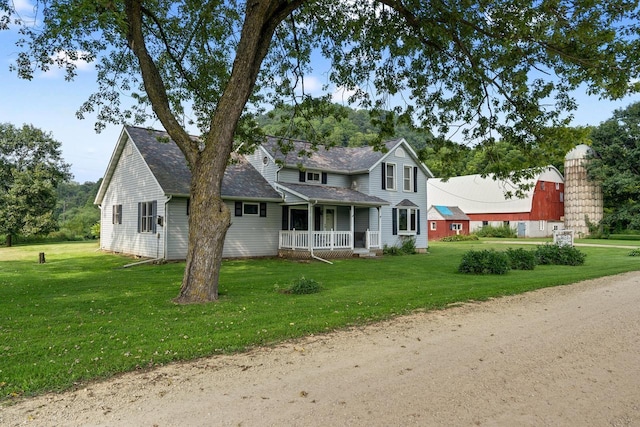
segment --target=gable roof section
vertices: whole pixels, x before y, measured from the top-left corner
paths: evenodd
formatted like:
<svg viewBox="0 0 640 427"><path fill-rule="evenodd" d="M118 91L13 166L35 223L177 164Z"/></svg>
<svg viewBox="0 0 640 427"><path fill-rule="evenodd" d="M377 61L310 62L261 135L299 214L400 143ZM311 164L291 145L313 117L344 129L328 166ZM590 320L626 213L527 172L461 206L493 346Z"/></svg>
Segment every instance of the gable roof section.
<svg viewBox="0 0 640 427"><path fill-rule="evenodd" d="M434 209L442 216L444 220L471 220L459 207L455 206L450 206L434 205L429 209Z"/></svg>
<svg viewBox="0 0 640 427"><path fill-rule="evenodd" d="M348 204L372 206L377 206L388 205L389 203L383 199L365 194L349 188L302 184L284 183L277 183L276 185L283 190L301 198L304 200L326 204Z"/></svg>
<svg viewBox="0 0 640 427"><path fill-rule="evenodd" d="M292 149L284 155L278 143L281 139L269 135L262 147L275 161L280 161L286 166L296 168L301 165L306 169L315 169L346 174L369 172L398 146L403 145L428 178L433 176L431 172L419 159L412 147L403 139L398 139L385 142L386 152L376 151L371 146L355 147L346 147L336 146L329 149L320 146L315 152L311 143L299 140L285 139L286 143L292 145ZM299 152L311 152L312 156L300 156Z"/></svg>
<svg viewBox="0 0 640 427"><path fill-rule="evenodd" d="M494 180L492 174L484 178L480 175L469 175L450 178L447 182L440 179L428 179L427 184L427 192L430 203L443 206L457 206L464 212L468 214L483 213L511 213L530 212L532 208L532 203L536 182L540 180L552 182L564 182L561 174L555 167L549 166L533 179L523 181L524 184L533 184L531 188L525 192L525 198L514 197L506 199L505 192L514 192L518 189L518 185L509 180Z"/></svg>
<svg viewBox="0 0 640 427"><path fill-rule="evenodd" d="M108 187L127 140L131 140L141 154L152 173L166 195L189 197L190 191L191 173L184 156L178 147L170 138L167 132L138 127L126 126L120 136L94 203L100 204ZM227 166L223 179L222 190L222 197L227 199L264 200L282 201L282 196L274 190L256 169L244 158L238 156L233 163Z"/></svg>

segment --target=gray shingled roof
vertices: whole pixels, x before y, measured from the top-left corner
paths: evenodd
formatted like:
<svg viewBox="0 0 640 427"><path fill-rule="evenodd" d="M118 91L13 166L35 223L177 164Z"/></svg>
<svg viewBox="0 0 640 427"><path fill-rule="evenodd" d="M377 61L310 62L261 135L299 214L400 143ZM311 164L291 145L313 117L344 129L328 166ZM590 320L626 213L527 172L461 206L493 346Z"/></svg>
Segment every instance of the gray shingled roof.
<svg viewBox="0 0 640 427"><path fill-rule="evenodd" d="M304 184L280 183L279 186L285 190L302 196L304 199L324 203L348 204L374 206L388 205L390 203L378 197L368 195L348 188Z"/></svg>
<svg viewBox="0 0 640 427"><path fill-rule="evenodd" d="M334 172L347 173L366 171L387 154L380 151L376 151L371 147L367 146L363 147L333 147L329 149L322 147L318 147L318 150L314 152L311 143L298 140L291 140L287 139L283 140L285 145L290 143L292 148L287 154L283 154L278 142L281 139L274 137L268 137L263 146L274 159L282 162L288 166L297 167L300 163L304 168L317 169ZM402 140L398 139L396 140L388 141L384 143L387 150L391 149ZM314 153L311 157L303 156L298 155L302 151Z"/></svg>
<svg viewBox="0 0 640 427"><path fill-rule="evenodd" d="M407 199L403 199L403 200L396 205L396 206L405 207L418 207L418 205Z"/></svg>
<svg viewBox="0 0 640 427"><path fill-rule="evenodd" d="M169 195L189 195L190 189L191 173L184 156L178 147L170 138L166 132L137 127L127 126L126 130L143 157L165 193ZM274 190L256 169L243 158L238 158L236 162L228 165L223 179L222 190L222 196L228 198L255 199L281 199L280 194Z"/></svg>

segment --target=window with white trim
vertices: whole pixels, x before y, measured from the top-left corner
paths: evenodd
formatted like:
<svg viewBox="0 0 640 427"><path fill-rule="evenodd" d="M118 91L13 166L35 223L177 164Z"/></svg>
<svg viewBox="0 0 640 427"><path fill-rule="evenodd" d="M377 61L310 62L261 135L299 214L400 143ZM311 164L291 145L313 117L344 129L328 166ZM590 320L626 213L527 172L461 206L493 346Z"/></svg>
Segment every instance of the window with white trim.
<svg viewBox="0 0 640 427"><path fill-rule="evenodd" d="M141 233L149 232L149 233L154 231L153 222L154 221L153 202L141 202L139 208L140 213L139 222L139 229Z"/></svg>
<svg viewBox="0 0 640 427"><path fill-rule="evenodd" d="M462 224L460 223L452 223L451 226L451 230L458 231L462 230Z"/></svg>
<svg viewBox="0 0 640 427"><path fill-rule="evenodd" d="M317 182L319 183L321 179L321 176L319 172L306 172L306 181L309 182Z"/></svg>
<svg viewBox="0 0 640 427"><path fill-rule="evenodd" d="M416 234L417 228L417 209L411 208L398 208L397 212L398 218L398 230L399 234Z"/></svg>
<svg viewBox="0 0 640 427"><path fill-rule="evenodd" d="M267 203L263 202L248 202L236 201L234 204L234 216L238 217L242 217L243 215L254 216L267 217Z"/></svg>
<svg viewBox="0 0 640 427"><path fill-rule="evenodd" d="M257 203L252 203L244 202L243 205L243 214L246 215L258 215L259 213L259 204Z"/></svg>
<svg viewBox="0 0 640 427"><path fill-rule="evenodd" d="M430 224L430 229L432 230L436 230L437 228L437 223L434 221L433 220Z"/></svg>
<svg viewBox="0 0 640 427"><path fill-rule="evenodd" d="M406 192L413 192L413 183L414 181L413 176L414 168L411 166L404 166L403 169L403 190Z"/></svg>
<svg viewBox="0 0 640 427"><path fill-rule="evenodd" d="M396 165L392 163L386 163L385 168L386 166L386 189L389 190L396 190L395 176L396 172Z"/></svg>
<svg viewBox="0 0 640 427"><path fill-rule="evenodd" d="M118 205L113 205L112 208L112 224L122 224L122 205L120 204Z"/></svg>

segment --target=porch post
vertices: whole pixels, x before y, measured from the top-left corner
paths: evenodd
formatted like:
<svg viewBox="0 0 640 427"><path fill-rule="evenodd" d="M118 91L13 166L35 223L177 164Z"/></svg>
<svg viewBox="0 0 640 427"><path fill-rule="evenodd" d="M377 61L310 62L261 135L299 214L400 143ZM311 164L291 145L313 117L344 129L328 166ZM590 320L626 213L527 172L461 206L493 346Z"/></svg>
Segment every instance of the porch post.
<svg viewBox="0 0 640 427"><path fill-rule="evenodd" d="M313 216L313 207L311 203L308 203L308 231L307 229L308 237L309 252L313 253L313 229L314 225Z"/></svg>
<svg viewBox="0 0 640 427"><path fill-rule="evenodd" d="M379 206L377 207L378 217L378 247L382 248L382 234L381 215L381 207Z"/></svg>
<svg viewBox="0 0 640 427"><path fill-rule="evenodd" d="M355 240L354 231L355 227L354 226L355 214L354 205L350 205L350 232L351 236L350 243L350 249L353 250L354 248L354 238Z"/></svg>

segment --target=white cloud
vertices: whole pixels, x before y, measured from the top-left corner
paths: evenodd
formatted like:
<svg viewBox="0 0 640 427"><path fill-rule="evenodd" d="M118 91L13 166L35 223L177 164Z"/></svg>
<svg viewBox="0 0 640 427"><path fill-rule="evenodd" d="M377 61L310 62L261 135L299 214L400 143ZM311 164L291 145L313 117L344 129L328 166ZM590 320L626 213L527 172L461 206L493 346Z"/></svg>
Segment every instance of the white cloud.
<svg viewBox="0 0 640 427"><path fill-rule="evenodd" d="M336 103L346 104L347 103L349 98L356 93L356 89L350 90L349 90L343 87L338 87L340 88L336 88L332 94L332 101Z"/></svg>
<svg viewBox="0 0 640 427"><path fill-rule="evenodd" d="M76 68L76 72L91 71L94 69L93 64L88 62L84 58L89 53L81 51L77 51L72 54L68 52L61 51L49 57L54 63L48 71L42 74L43 77L56 78L64 74L64 67L68 64L73 64Z"/></svg>
<svg viewBox="0 0 640 427"><path fill-rule="evenodd" d="M34 13L35 9L35 6L30 1L26 0L13 0L13 6L16 11L21 14L26 13Z"/></svg>

